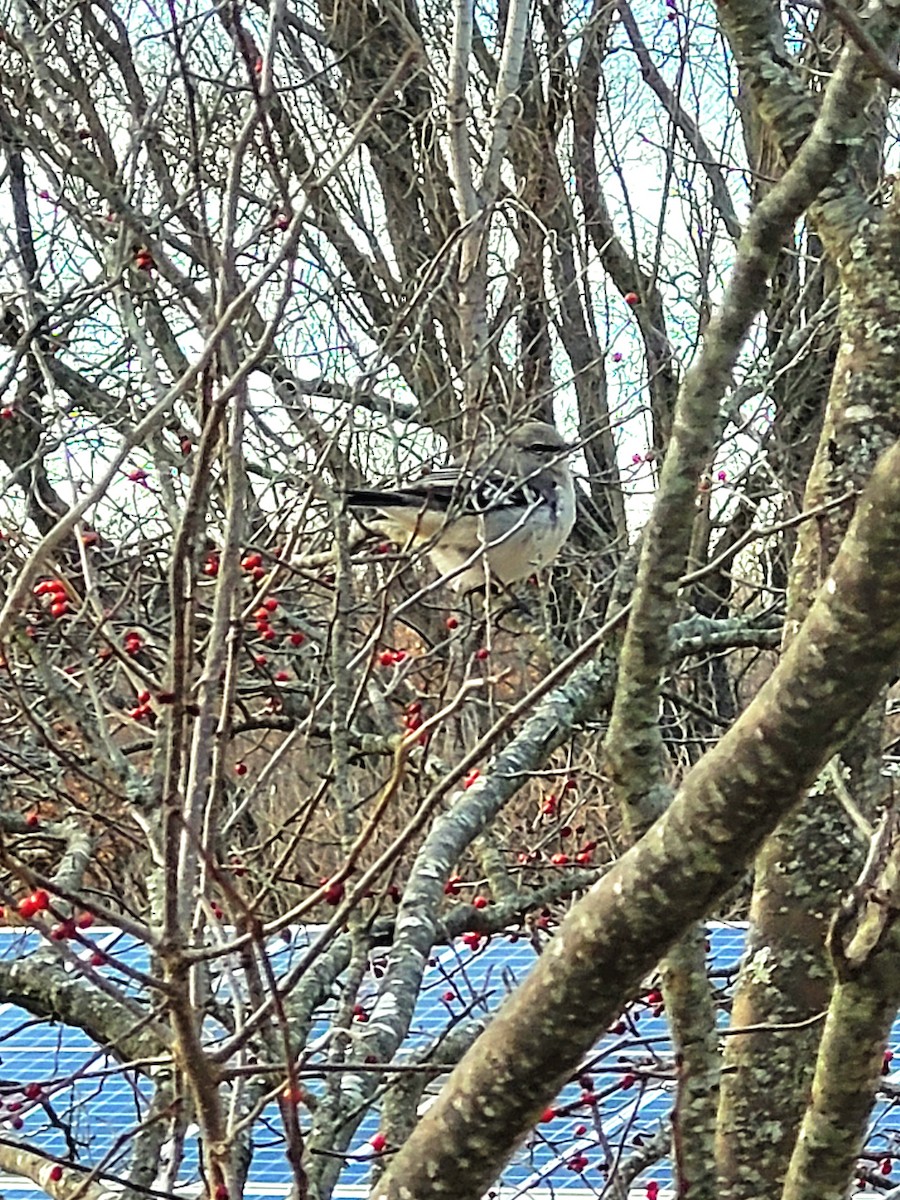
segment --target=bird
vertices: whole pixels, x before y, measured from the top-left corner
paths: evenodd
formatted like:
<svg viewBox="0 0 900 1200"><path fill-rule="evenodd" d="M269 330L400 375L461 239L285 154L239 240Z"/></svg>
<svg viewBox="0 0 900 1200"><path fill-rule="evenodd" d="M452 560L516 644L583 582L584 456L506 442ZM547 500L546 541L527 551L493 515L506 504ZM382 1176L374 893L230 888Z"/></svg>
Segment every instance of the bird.
<svg viewBox="0 0 900 1200"><path fill-rule="evenodd" d="M381 528L401 545L425 551L447 585L461 595L496 584L504 587L523 579L553 562L574 528L576 513L575 485L566 458L572 449L553 425L530 419L508 433L498 445L488 441L476 447L465 463L434 471L394 488L350 490L345 496L348 507L377 509Z"/></svg>

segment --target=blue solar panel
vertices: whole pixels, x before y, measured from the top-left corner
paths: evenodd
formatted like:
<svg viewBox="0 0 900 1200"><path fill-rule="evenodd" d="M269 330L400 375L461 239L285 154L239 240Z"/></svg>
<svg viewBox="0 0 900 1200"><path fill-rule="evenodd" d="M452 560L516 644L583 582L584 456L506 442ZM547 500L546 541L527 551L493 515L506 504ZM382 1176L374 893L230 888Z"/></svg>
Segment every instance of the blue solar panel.
<svg viewBox="0 0 900 1200"><path fill-rule="evenodd" d="M599 1195L610 1170L666 1127L674 1083L674 1068L665 1017L651 988L630 1007L585 1060L583 1078L564 1089L547 1115L517 1152L501 1179L505 1198L564 1192L568 1200ZM63 1160L116 1173L128 1170L134 1129L146 1118L153 1091L145 1074L116 1062L79 1030L37 1019L11 1005L0 1006L0 1137L17 1137ZM526 937L514 935L485 940L475 950L461 942L435 950L427 968L404 1053L412 1054L440 1038L459 1020L489 1016L532 967L537 952ZM246 1197L284 1196L291 1183L279 1110L272 1104L257 1121ZM132 995L140 989L121 969L148 970L146 948L113 931L91 930L94 946L104 954L103 975ZM378 1129L379 1114L372 1109L361 1123L347 1154L336 1197L368 1196L374 1150L369 1141ZM743 950L745 928L718 923L709 927L710 971L724 1002ZM900 1151L900 1121L891 1101L882 1101L874 1114L869 1145L874 1153L887 1157ZM274 974L283 976L308 945L312 930L299 930L269 947ZM41 940L31 931L0 929L0 961L26 957L38 949ZM315 1049L306 1065L312 1072L328 1058L328 1004L318 1014L309 1044ZM634 1195L645 1196L648 1183L657 1183L663 1199L672 1183L668 1163L662 1159L636 1178ZM188 1139L177 1183L186 1188L200 1181L195 1130ZM375 956L360 996L359 1020L366 1020L383 966ZM1 1179L0 1188L28 1200L45 1195L27 1180ZM244 988L237 963L222 978L223 1001L229 988ZM212 1019L206 1025L211 1044L227 1035ZM41 1084L40 1099L28 1098L27 1084ZM894 1029L894 1045L900 1047L900 1022ZM80 958L89 958L93 950L78 950Z"/></svg>

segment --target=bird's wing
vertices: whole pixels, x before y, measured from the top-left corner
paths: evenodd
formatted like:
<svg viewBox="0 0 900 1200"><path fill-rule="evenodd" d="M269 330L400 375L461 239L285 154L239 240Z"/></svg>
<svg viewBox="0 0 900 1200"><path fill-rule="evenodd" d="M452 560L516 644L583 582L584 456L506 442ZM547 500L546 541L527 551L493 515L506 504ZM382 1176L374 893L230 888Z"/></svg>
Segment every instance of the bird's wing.
<svg viewBox="0 0 900 1200"><path fill-rule="evenodd" d="M382 508L425 508L446 512L452 508L455 516L473 515L500 508L527 508L539 503L544 498L540 490L530 481L518 483L506 475L495 472L475 474L451 467L431 472L396 489L371 489L347 493L347 503L352 507L372 506Z"/></svg>

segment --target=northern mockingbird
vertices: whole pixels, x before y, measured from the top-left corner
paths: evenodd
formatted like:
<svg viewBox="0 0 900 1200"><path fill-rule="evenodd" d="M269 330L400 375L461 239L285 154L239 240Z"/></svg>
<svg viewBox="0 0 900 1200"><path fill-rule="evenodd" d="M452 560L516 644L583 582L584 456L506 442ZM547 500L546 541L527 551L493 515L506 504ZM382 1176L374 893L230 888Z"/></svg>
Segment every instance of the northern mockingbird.
<svg viewBox="0 0 900 1200"><path fill-rule="evenodd" d="M473 453L471 464L438 470L394 489L351 491L346 500L350 508L376 508L382 516L380 524L396 541L424 549L447 583L460 594L484 587L490 579L505 585L525 578L553 561L573 528L576 511L574 483L565 457L571 449L552 425L529 420L510 433L499 447L486 446Z"/></svg>

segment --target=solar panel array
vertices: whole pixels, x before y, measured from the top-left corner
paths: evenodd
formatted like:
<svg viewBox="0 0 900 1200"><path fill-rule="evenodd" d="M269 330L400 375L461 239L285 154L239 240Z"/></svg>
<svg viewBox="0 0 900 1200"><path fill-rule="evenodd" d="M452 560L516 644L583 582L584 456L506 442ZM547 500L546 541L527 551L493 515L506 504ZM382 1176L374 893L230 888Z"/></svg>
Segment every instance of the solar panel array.
<svg viewBox="0 0 900 1200"><path fill-rule="evenodd" d="M675 1078L671 1047L658 993L648 988L597 1045L585 1061L581 1079L566 1087L507 1167L502 1180L502 1195L509 1198L561 1194L568 1200L600 1195L612 1169L643 1149L666 1128ZM39 1147L60 1160L117 1174L126 1170L132 1146L132 1132L146 1114L151 1095L149 1081L108 1057L79 1030L36 1019L12 1005L0 1006L0 1138ZM490 1015L533 965L537 951L527 938L493 937L474 949L460 942L436 950L428 967L405 1049L412 1053L432 1044L462 1019ZM245 1197L285 1196L291 1181L278 1109L266 1109L256 1125L253 1159ZM367 1197L375 1152L370 1141L379 1126L378 1112L371 1111L361 1124L350 1147L335 1196ZM717 924L709 929L710 971L723 1002L732 983L745 939L742 926ZM113 932L92 931L108 960L103 972L124 985L116 963L146 969L146 949ZM880 1103L871 1130L870 1147L892 1169L892 1156L900 1153L900 1137L890 1100ZM648 1165L633 1181L635 1196L667 1195L672 1177L666 1158ZM309 943L310 931L301 929L271 947L271 957L276 974L282 974ZM0 957L7 960L32 953L40 944L34 933L0 929ZM199 1188L196 1136L189 1137L178 1183L189 1192ZM1 1177L0 1188L25 1200L44 1195L28 1181ZM374 999L379 964L375 961L361 999L360 1019L365 1019L366 993ZM313 1030L312 1042L328 1028L329 1012L323 1009ZM28 1084L40 1084L40 1099L28 1099ZM900 1023L893 1032L900 1047Z"/></svg>

